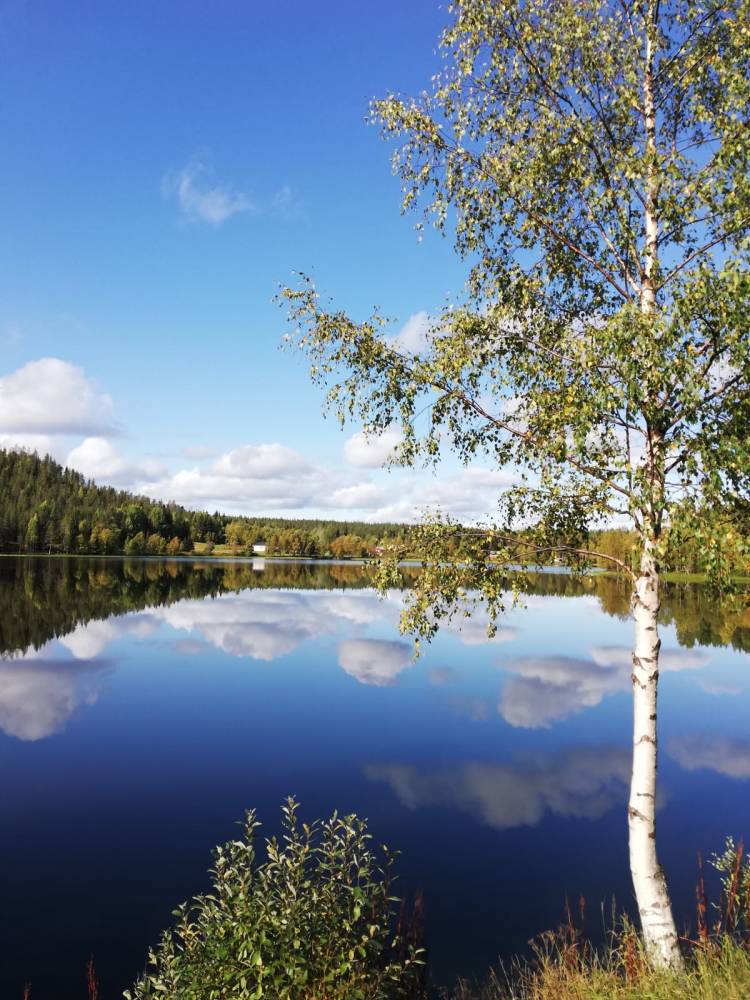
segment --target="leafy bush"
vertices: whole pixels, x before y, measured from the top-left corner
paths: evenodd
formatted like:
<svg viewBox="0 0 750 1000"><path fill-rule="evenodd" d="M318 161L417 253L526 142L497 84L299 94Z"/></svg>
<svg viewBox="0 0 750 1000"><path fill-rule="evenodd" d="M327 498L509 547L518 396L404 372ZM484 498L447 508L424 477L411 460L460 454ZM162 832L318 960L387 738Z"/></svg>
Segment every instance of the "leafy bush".
<svg viewBox="0 0 750 1000"><path fill-rule="evenodd" d="M282 810L284 832L281 843L274 838L266 842L266 861L258 861L254 840L258 824L254 810L247 814L242 837L216 849L211 891L176 909L176 926L164 933L157 948L150 953L147 971L126 996L129 1000L152 998L183 1000L395 1000L422 997L422 964L420 950L396 925L396 899L389 892L394 855L385 848L375 852L364 821L352 815L306 825L298 821L296 801L289 799Z"/></svg>

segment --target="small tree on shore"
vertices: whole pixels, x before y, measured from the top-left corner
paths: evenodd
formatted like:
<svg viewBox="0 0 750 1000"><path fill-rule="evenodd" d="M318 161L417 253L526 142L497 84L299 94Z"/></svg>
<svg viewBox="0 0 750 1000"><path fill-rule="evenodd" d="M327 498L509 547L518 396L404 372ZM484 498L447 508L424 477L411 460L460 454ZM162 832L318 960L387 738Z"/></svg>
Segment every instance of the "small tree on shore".
<svg viewBox="0 0 750 1000"><path fill-rule="evenodd" d="M676 967L681 961L666 880L657 860L655 833L658 662L659 562L669 527L677 519L711 557L710 567L720 573L722 537L747 513L750 481L750 178L750 0L457 0L440 44L445 63L430 91L413 100L391 95L372 107L385 136L400 140L394 164L404 184L404 209L420 205L441 230L453 229L456 249L471 265L465 300L436 317L423 351L406 355L386 335L387 321L378 312L363 323L324 306L310 281L283 291L296 335L339 418L360 420L375 435L397 424L404 432L401 463L435 462L448 447L467 462L477 456L520 470L520 485L507 491L487 523L468 532L444 517L425 521L409 542L425 563L404 615L403 627L429 638L443 619L479 596L496 616L505 603L502 575L487 559L518 559L518 528L524 528L522 553L555 554L579 569L598 557L632 577L634 723L632 784L628 811L631 870L645 940L654 963ZM617 520L635 528L642 554L639 568L588 545L588 528ZM445 564L456 534L461 533L462 563Z"/></svg>

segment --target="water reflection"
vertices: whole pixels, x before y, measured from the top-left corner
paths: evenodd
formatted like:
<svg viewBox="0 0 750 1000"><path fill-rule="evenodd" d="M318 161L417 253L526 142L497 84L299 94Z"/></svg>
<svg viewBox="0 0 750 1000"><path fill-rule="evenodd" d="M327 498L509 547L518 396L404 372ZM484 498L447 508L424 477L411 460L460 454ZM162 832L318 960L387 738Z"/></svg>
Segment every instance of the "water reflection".
<svg viewBox="0 0 750 1000"><path fill-rule="evenodd" d="M467 763L458 767L422 769L406 764L369 765L364 771L368 778L388 785L403 805L410 809L428 806L454 807L468 813L497 830L537 825L546 814L587 819L598 819L614 806L625 804L630 773L630 755L626 748L606 746L574 748L561 755L542 755L514 764Z"/></svg>
<svg viewBox="0 0 750 1000"><path fill-rule="evenodd" d="M283 795L297 793L309 818L339 808L367 814L376 835L402 849L403 887L427 890L431 942L445 978L476 973L556 920L563 894L583 891L594 905L613 891L626 906L630 898L623 817L630 763L630 634L627 587L613 577L576 581L561 574L531 578L524 587L527 609L510 613L494 641L487 642L485 617L457 618L415 662L410 641L396 631L403 592L377 598L360 566L175 560L0 559L0 855L14 860L4 875L0 928L6 945L0 976L0 996L19 996L18 984L32 979L36 1000L67 1000L80 995L80 969L93 949L109 996L121 995L177 901L200 889L212 845L233 835L233 823L249 805L272 818ZM750 829L750 807L736 782L750 779L748 731L750 621L745 594L724 602L694 586L665 588L662 604L664 694L663 785L668 792L659 823L681 920L692 915L695 851L719 849L727 833ZM65 920L44 910L48 899L66 899ZM525 899L523 912L507 907L508 898ZM60 986L63 968L70 970L70 988Z"/></svg>
<svg viewBox="0 0 750 1000"><path fill-rule="evenodd" d="M345 672L362 683L378 686L391 685L400 673L413 662L413 647L406 642L362 638L343 641L338 645L338 662Z"/></svg>
<svg viewBox="0 0 750 1000"><path fill-rule="evenodd" d="M36 741L60 732L78 707L84 705L90 706L96 702L101 678L112 668L108 662L79 660L73 663L26 657L28 658L0 661L0 729L8 735L24 741Z"/></svg>
<svg viewBox="0 0 750 1000"><path fill-rule="evenodd" d="M632 651L625 646L593 647L590 651L591 659L556 656L515 658L502 664L513 676L504 686L498 707L499 714L512 726L526 728L546 728L585 709L598 706L606 695L629 690L632 665ZM660 654L660 666L663 671L693 670L705 667L709 661L709 657L700 651L677 649L663 649Z"/></svg>
<svg viewBox="0 0 750 1000"><path fill-rule="evenodd" d="M712 737L704 734L695 734L689 737L677 738L670 741L668 748L670 754L686 771L709 770L734 779L750 779L750 743L719 736Z"/></svg>

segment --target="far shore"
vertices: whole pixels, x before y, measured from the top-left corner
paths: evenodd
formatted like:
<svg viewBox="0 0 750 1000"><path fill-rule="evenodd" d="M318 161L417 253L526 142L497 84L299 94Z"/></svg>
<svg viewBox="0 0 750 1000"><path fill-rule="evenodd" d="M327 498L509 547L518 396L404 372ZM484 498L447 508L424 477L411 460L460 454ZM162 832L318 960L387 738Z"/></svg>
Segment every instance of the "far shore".
<svg viewBox="0 0 750 1000"><path fill-rule="evenodd" d="M157 554L139 554L109 553L20 552L16 553L0 552L0 558L15 559L82 559L166 562L187 562L210 561L220 563L255 563L298 564L340 566L365 566L374 564L377 560L370 558L337 558L329 556L249 555L215 551L208 553L196 552L173 555ZM659 576L663 582L682 584L706 584L707 578L706 574L665 571ZM569 567L555 565L540 565L526 569L527 572L573 575ZM624 577L623 573L592 566L581 575L588 576ZM419 560L404 559L399 562L400 566L418 568L421 564ZM732 582L736 584L750 584L750 576L732 576ZM516 565L507 565L508 572L518 572L521 568Z"/></svg>

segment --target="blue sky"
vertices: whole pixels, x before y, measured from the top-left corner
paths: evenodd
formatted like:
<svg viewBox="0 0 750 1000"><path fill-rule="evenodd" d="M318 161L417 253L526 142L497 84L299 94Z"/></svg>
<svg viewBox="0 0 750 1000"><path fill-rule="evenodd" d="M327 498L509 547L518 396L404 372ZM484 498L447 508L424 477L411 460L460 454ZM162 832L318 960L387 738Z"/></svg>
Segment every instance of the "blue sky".
<svg viewBox="0 0 750 1000"><path fill-rule="evenodd" d="M313 273L321 290L359 317L377 304L411 334L418 334L426 315L461 290L466 268L452 255L450 242L430 232L418 243L413 218L400 216L399 182L390 174L390 149L364 121L370 99L392 89L412 93L426 87L439 61L434 47L448 13L434 0L304 3L300 2L84 2L73 4L13 0L0 4L0 125L4 139L0 170L3 225L0 231L0 443L45 449L97 479L187 503L238 512L408 518L422 503L440 503L462 514L486 502L501 480L495 472L447 468L438 481L422 473L385 473L375 467L387 449L367 447L321 415L321 394L309 383L304 360L279 350L285 319L271 297L296 269Z"/></svg>

